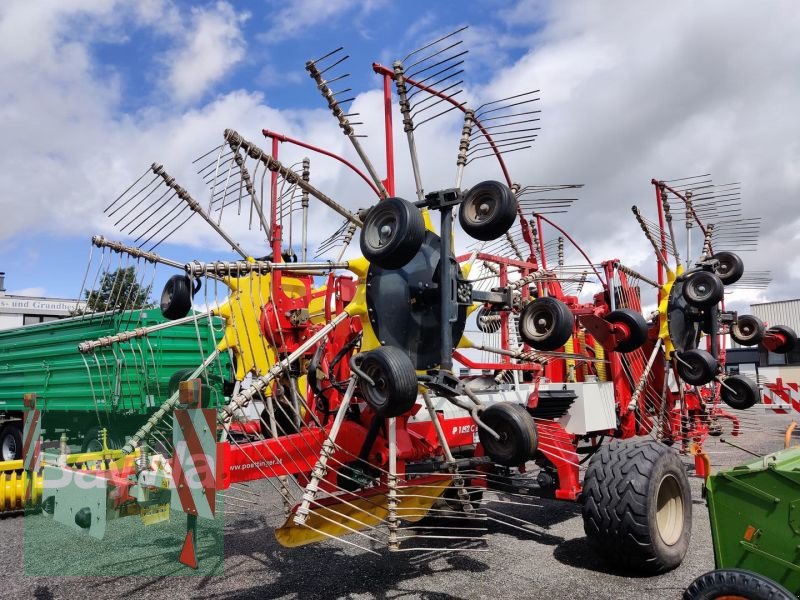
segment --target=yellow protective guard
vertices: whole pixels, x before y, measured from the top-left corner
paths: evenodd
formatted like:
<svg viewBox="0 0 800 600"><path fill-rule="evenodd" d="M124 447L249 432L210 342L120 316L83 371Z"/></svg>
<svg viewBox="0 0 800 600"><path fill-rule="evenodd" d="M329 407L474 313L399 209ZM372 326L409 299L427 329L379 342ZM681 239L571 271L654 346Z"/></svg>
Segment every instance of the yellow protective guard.
<svg viewBox="0 0 800 600"><path fill-rule="evenodd" d="M324 506L316 505L311 507L305 525L295 525L293 512L282 526L275 530L276 539L283 547L297 547L322 541L330 537L339 537L377 525L388 516L388 492ZM430 482L423 486L402 487L399 491L401 511L401 518L406 521L415 522L422 519L451 483L451 477L439 481Z"/></svg>
<svg viewBox="0 0 800 600"><path fill-rule="evenodd" d="M671 290L676 278L683 273L683 268L679 266L675 272L667 268L667 275L666 282L660 287L660 299L658 308L659 316L659 337L663 340L665 353L670 358L675 349L669 333L668 318L668 303Z"/></svg>
<svg viewBox="0 0 800 600"><path fill-rule="evenodd" d="M164 504L157 504L140 509L140 517L144 525L147 526L163 522L169 521L170 515L170 503Z"/></svg>

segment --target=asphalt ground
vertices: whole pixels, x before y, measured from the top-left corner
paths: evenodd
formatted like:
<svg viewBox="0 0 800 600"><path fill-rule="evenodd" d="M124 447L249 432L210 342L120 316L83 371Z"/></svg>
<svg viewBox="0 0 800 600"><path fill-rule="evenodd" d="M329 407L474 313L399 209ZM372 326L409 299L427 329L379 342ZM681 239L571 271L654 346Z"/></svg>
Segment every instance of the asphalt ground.
<svg viewBox="0 0 800 600"><path fill-rule="evenodd" d="M274 504L265 509L261 499L274 499L274 493L264 481L252 485L246 494L226 502L224 521L200 523L199 544L200 569L196 573L176 561L185 528L184 516L173 513L170 522L144 528L136 516L111 522L105 539L101 541L78 535L40 515L0 517L0 563L5 567L0 586L0 597L9 599L158 598L165 599L312 598L422 598L432 600L455 598L598 598L678 598L694 578L713 568L710 529L699 478L691 477L694 500L691 547L681 567L657 577L634 577L616 570L587 546L578 504L537 499L527 500L491 492L486 499L487 514L524 527L524 531L493 521L486 522L486 542L454 542L465 549L448 552L373 553L332 540L291 550L278 545L272 531L276 521ZM792 417L759 413L748 410L743 433L739 437L722 436L755 453L765 454L783 447L782 433ZM730 466L748 461L751 455L711 437L705 446L715 466ZM247 496L258 502L249 505Z"/></svg>

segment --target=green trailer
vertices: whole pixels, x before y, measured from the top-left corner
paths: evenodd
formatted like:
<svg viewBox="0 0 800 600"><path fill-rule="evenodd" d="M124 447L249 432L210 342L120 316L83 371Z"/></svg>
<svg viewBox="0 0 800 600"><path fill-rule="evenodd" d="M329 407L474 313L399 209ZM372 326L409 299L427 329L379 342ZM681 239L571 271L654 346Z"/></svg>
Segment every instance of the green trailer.
<svg viewBox="0 0 800 600"><path fill-rule="evenodd" d="M21 457L23 394L36 393L37 407L42 411L45 439L57 439L66 431L70 442L80 444L83 450L94 449L100 428L106 428L113 445L124 442L124 436L134 432L155 409L167 399L179 381L198 366L213 351L221 333L222 321L204 319L175 325L138 338L83 354L78 351L79 343L166 322L158 308L105 314L84 315L0 332L0 460L11 460ZM208 370L206 384L214 404L221 405L224 401L224 381L230 378L228 355L222 354Z"/></svg>
<svg viewBox="0 0 800 600"><path fill-rule="evenodd" d="M705 489L710 516L716 570L701 576L688 589L683 598L691 600L731 597L754 599L784 600L800 594L800 447L793 447L760 458L749 463L716 473L708 478Z"/></svg>

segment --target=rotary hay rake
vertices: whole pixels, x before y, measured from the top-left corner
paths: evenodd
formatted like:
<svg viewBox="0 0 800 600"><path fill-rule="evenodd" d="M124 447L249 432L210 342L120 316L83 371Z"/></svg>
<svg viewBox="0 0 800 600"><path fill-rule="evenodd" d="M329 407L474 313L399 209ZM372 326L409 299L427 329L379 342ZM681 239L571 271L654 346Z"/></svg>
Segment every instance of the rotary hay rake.
<svg viewBox="0 0 800 600"><path fill-rule="evenodd" d="M339 49L305 66L367 173L333 153L266 129L270 152L233 130L225 130L222 143L195 162L211 192L205 207L159 164L155 164L105 210L132 243L92 239L104 254L180 270L165 284L160 309L173 325L190 323L213 334L216 346L101 471L67 466L65 452L44 453L43 511L71 528L102 538L109 519L138 513L148 525L169 519L169 506L188 515L181 562L196 568L197 518L214 518L219 497L227 510L278 508L275 535L282 545L292 547L330 539L368 551L485 550L488 523L536 533L533 523L503 513L503 503L531 505L530 493L566 500L582 499L588 540L608 556L645 571L661 571L679 565L689 544L691 504L685 470L671 446L692 453L728 419L736 435L742 420L722 408L722 402L739 411L755 403L758 389L746 378L725 375L723 334L783 352L794 343L794 333L723 309L724 286L743 280L741 259L721 247L740 239L724 203L732 192L695 177L685 186L653 179L659 219L652 223L636 206L633 211L657 257L656 280L639 273L616 258L596 264L553 219L570 208L577 185L524 186L512 181L503 156L530 148L539 131L538 90L490 101L473 110L461 97L459 77L465 57L458 30L419 49L389 67L372 64L385 85L386 177L382 179L361 143L346 94L329 87L347 77L334 74L346 58ZM457 111L462 117L454 187L425 193L416 135L422 125ZM279 160L279 143L294 144L342 162L361 178L376 200L369 209L351 210L313 185L310 159L290 167ZM239 260L179 262L154 253L197 214L239 255ZM409 201L395 196L392 84L407 140L416 199ZM344 221L310 254L309 226L322 204ZM84 356L153 334L154 328L143 327L79 344ZM231 232L243 220L268 236L269 253L258 259ZM209 373L225 374L222 356L232 364L225 403L215 404L202 396ZM485 158L496 159L501 178L464 186L469 164ZM686 255L680 256L670 201L685 211ZM453 253L456 207L460 230L477 242L462 254ZM690 262L694 228L702 231L700 254ZM345 259L356 234L363 257ZM246 484L265 480L272 491L263 495ZM633 485L636 502L628 503L621 490ZM486 487L503 492L484 502ZM28 459L29 482L38 467ZM582 483L581 463L590 462Z"/></svg>

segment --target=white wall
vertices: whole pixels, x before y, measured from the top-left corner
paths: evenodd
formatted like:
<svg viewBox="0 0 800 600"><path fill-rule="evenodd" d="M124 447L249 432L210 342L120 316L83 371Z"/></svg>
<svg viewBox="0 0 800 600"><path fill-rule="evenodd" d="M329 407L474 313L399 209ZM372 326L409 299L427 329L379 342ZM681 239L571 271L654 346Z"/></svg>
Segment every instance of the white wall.
<svg viewBox="0 0 800 600"><path fill-rule="evenodd" d="M19 327L23 325L23 314L4 314L0 313L0 330L4 330Z"/></svg>

